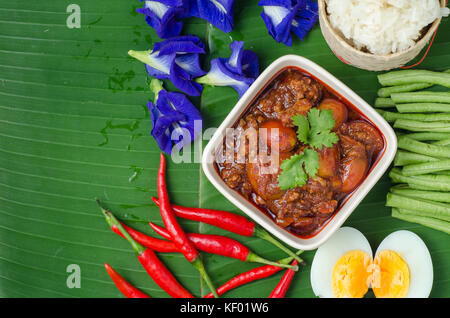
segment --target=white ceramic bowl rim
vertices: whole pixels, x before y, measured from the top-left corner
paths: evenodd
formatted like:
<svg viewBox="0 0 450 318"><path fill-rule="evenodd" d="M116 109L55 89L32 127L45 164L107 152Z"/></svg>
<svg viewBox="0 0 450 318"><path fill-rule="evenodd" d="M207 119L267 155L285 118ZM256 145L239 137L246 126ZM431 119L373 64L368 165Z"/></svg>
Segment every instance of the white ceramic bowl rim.
<svg viewBox="0 0 450 318"><path fill-rule="evenodd" d="M390 125L369 105L353 91L323 68L308 59L295 55L286 55L276 60L264 70L233 108L217 130L203 151L202 162L202 169L209 180L218 190L222 194L237 207L273 235L285 243L298 249L309 250L315 249L322 244L341 226L388 168L394 157L397 147L397 140L394 132ZM279 72L290 67L295 67L305 71L320 80L355 107L380 130L384 138L385 144L384 150L372 167L368 175L358 188L351 193L341 204L339 211L326 223L318 233L311 237L307 238L298 237L279 226L268 216L237 192L229 187L221 178L215 167L214 159L217 149L222 146L226 128L232 127L246 110Z"/></svg>

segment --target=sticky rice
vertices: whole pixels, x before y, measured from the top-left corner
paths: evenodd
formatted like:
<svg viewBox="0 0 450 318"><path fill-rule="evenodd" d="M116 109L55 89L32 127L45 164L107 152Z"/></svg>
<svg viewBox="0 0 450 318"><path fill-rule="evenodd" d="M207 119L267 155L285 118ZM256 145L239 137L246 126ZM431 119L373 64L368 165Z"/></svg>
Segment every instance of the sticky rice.
<svg viewBox="0 0 450 318"><path fill-rule="evenodd" d="M331 25L336 29L342 32L346 39L356 47L361 50L366 50L374 54L380 55L394 53L403 51L414 45L420 38L428 25L430 25L434 20L443 16L448 16L450 12L449 8L441 8L439 0L325 0L327 7L327 11Z"/></svg>

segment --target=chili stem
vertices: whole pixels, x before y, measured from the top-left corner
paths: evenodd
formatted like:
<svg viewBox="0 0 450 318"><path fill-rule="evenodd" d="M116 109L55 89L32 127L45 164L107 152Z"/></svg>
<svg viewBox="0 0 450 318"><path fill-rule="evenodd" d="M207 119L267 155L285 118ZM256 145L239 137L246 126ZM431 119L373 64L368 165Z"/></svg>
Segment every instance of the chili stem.
<svg viewBox="0 0 450 318"><path fill-rule="evenodd" d="M104 208L98 198L94 198L100 207L102 212L105 217L108 224L111 228L115 226L116 227L118 228L124 237L131 245L134 251L139 255L141 255L145 250L144 246L143 246L134 240L131 236L124 228L122 225L114 216L110 211Z"/></svg>
<svg viewBox="0 0 450 318"><path fill-rule="evenodd" d="M298 271L298 266L296 265L292 265L279 263L265 259L252 252L251 251L248 255L247 260L249 262L255 262L263 264L277 266L293 270L294 271Z"/></svg>
<svg viewBox="0 0 450 318"><path fill-rule="evenodd" d="M204 266L203 262L200 257L202 256L198 256L196 259L191 262L191 263L199 272L201 276L208 286L215 298L217 298L219 297L217 293L217 291Z"/></svg>
<svg viewBox="0 0 450 318"><path fill-rule="evenodd" d="M306 265L306 262L298 256L302 251L301 252L297 254L293 252L288 248L281 243L270 235L268 232L261 227L256 225L254 231L254 236L265 240L271 243L298 261L301 265Z"/></svg>

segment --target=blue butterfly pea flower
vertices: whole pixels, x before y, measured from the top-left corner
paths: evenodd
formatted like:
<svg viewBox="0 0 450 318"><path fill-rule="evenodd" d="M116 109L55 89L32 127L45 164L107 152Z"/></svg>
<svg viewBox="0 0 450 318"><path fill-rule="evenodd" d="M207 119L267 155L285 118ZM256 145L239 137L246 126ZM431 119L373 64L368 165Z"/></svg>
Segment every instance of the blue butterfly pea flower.
<svg viewBox="0 0 450 318"><path fill-rule="evenodd" d="M144 51L136 51L130 50L128 54L144 63L148 74L158 79L168 79L179 89L189 95L194 96L199 96L202 90L201 85L192 80L207 73L201 69L199 55L205 53L204 45L199 38L191 35L173 37L160 42L156 42L152 50Z"/></svg>
<svg viewBox="0 0 450 318"><path fill-rule="evenodd" d="M167 154L171 154L174 146L175 145L179 151L186 145L194 141L200 133L201 129L196 130L196 127L201 127L201 123L196 125L196 121L202 121L201 114L183 93L169 92L164 90L159 80L153 79L150 85L155 94L155 102L148 101L148 106L151 117L152 128L151 133L161 150Z"/></svg>
<svg viewBox="0 0 450 318"><path fill-rule="evenodd" d="M191 3L189 7L191 15L204 19L210 23L223 31L227 33L233 30L234 25L233 20L234 0L191 0L190 3Z"/></svg>
<svg viewBox="0 0 450 318"><path fill-rule="evenodd" d="M247 50L243 50L243 42L239 41L236 41L230 44L231 54L229 58L216 58L211 61L211 70L205 75L196 79L196 82L213 86L231 86L237 91L240 97L244 94L259 74L259 65L257 56L254 52Z"/></svg>
<svg viewBox="0 0 450 318"><path fill-rule="evenodd" d="M294 32L302 40L318 20L318 11L317 2L310 0L260 0L259 5L264 7L261 16L267 27L270 35L278 42L280 42L290 46L292 45L292 39L291 32Z"/></svg>

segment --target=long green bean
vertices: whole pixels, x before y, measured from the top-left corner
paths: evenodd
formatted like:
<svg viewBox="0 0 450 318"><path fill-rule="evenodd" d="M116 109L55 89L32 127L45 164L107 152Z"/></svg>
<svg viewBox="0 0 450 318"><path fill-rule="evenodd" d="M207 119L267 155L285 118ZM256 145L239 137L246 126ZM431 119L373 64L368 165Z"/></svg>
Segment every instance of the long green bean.
<svg viewBox="0 0 450 318"><path fill-rule="evenodd" d="M446 159L448 160L441 160L433 162L422 163L414 164L407 165L403 167L402 172L403 175L408 176L420 175L432 173L440 171L443 171L450 170L450 159Z"/></svg>
<svg viewBox="0 0 450 318"><path fill-rule="evenodd" d="M412 120L428 122L443 121L450 121L450 113L425 114L419 114L399 113L391 112L377 109L377 112L381 114L386 121L391 122L395 122L395 120L400 119Z"/></svg>
<svg viewBox="0 0 450 318"><path fill-rule="evenodd" d="M447 146L449 146L450 144L450 139L444 139L442 140L437 141L431 143L434 145Z"/></svg>
<svg viewBox="0 0 450 318"><path fill-rule="evenodd" d="M401 184L391 187L391 192L396 194L422 199L434 201L446 203L450 203L450 192L429 191L423 190L419 190L411 188L406 185Z"/></svg>
<svg viewBox="0 0 450 318"><path fill-rule="evenodd" d="M446 191L450 191L450 176L444 175L431 175L409 176L404 176L399 168L392 168L389 174L390 177L394 183L407 183L411 188L418 189L427 190Z"/></svg>
<svg viewBox="0 0 450 318"><path fill-rule="evenodd" d="M450 170L446 170L448 171L440 171L434 173L438 175L443 175L450 176Z"/></svg>
<svg viewBox="0 0 450 318"><path fill-rule="evenodd" d="M430 122L426 122L404 119L399 119L394 122L394 128L404 129L406 130L418 132L450 132L450 122L444 121Z"/></svg>
<svg viewBox="0 0 450 318"><path fill-rule="evenodd" d="M427 216L437 218L448 221L450 221L450 205L445 203L437 202L405 196L393 193L388 193L386 201L386 206L394 207L404 209L409 209L419 211L421 212L423 216Z"/></svg>
<svg viewBox="0 0 450 318"><path fill-rule="evenodd" d="M434 85L433 84L427 83L414 83L410 84L400 85L396 86L384 87L378 90L378 96L384 98L390 97L391 94L394 93L409 92L427 88L428 88Z"/></svg>
<svg viewBox="0 0 450 318"><path fill-rule="evenodd" d="M401 211L399 209L393 208L392 211L392 217L403 220L409 222L420 224L433 229L441 231L445 233L450 234L450 222L445 221L429 217L426 217L415 214L409 213L411 214L401 213L404 212L403 208Z"/></svg>
<svg viewBox="0 0 450 318"><path fill-rule="evenodd" d="M398 148L410 151L415 153L424 154L435 157L444 158L450 158L450 147L435 145L429 144L409 138L406 136L400 136L398 139Z"/></svg>
<svg viewBox="0 0 450 318"><path fill-rule="evenodd" d="M379 108L394 108L395 106L395 104L392 99L388 98L376 98L375 100L374 107Z"/></svg>
<svg viewBox="0 0 450 318"><path fill-rule="evenodd" d="M428 83L440 85L450 88L450 74L443 72L437 72L425 70L401 70L399 71L393 71L383 74L378 75L378 79L380 83L384 86L402 85L406 84L417 83Z"/></svg>
<svg viewBox="0 0 450 318"><path fill-rule="evenodd" d="M395 104L406 103L450 103L450 92L438 92L423 91L419 92L415 92L397 93L392 94L391 97ZM447 75L450 76L450 74Z"/></svg>
<svg viewBox="0 0 450 318"><path fill-rule="evenodd" d="M439 112L449 113L450 111L450 104L438 103L407 103L403 104L396 104L396 108L398 112L403 113L425 113L432 112L430 113Z"/></svg>
<svg viewBox="0 0 450 318"><path fill-rule="evenodd" d="M423 155L401 150L398 150L395 156L394 161L394 165L397 166L403 166L412 164L423 163L437 161L440 159L429 156Z"/></svg>
<svg viewBox="0 0 450 318"><path fill-rule="evenodd" d="M405 136L412 139L420 141L426 141L439 140L450 139L450 133L448 133L442 132L444 133L436 132L421 132L417 133L412 133L404 135Z"/></svg>

